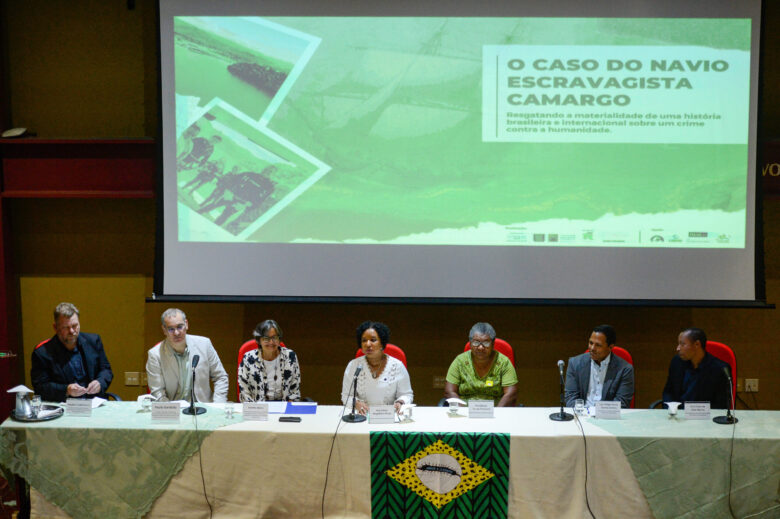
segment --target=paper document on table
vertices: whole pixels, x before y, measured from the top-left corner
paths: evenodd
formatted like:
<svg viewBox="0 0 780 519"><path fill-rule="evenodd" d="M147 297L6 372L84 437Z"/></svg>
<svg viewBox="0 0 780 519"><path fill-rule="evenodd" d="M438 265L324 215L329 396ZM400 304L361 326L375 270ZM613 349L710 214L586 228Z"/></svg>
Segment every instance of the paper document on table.
<svg viewBox="0 0 780 519"><path fill-rule="evenodd" d="M268 413L282 414L285 413L287 406L287 401L268 401L269 407Z"/></svg>
<svg viewBox="0 0 780 519"><path fill-rule="evenodd" d="M92 400L92 408L94 409L100 406L106 402L108 400L100 397L94 397Z"/></svg>

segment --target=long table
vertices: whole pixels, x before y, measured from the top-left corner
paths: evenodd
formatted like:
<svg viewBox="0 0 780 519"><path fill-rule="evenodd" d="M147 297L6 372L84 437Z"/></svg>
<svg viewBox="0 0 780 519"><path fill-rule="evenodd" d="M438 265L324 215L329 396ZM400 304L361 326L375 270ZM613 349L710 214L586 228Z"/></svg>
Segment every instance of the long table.
<svg viewBox="0 0 780 519"><path fill-rule="evenodd" d="M274 414L268 422L244 422L240 414L229 420L219 404L207 405L208 413L195 418L186 416L177 424L152 423L149 413L140 412L135 403L109 402L87 418L66 416L49 422L21 423L8 420L0 426L0 462L29 481L32 487L33 517L209 517L209 503L215 517L323 517L371 517L370 431L510 433L509 517L590 518L588 507L597 518L730 517L728 498L729 454L735 432L730 502L736 517L780 517L780 412L740 412L737 427L671 417L664 410L629 410L618 420L581 419L585 440L577 422L552 422L548 417L554 408L495 409L495 419L450 418L445 408L415 407L411 423L382 425L341 423L341 406L320 406L315 415L303 415L301 423L280 423Z"/></svg>

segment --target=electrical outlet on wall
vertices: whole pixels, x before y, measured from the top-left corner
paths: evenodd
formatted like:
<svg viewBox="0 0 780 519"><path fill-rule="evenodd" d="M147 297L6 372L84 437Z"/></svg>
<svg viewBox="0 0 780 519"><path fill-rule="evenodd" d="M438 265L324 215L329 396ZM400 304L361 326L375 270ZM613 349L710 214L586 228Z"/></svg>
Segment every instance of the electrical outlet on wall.
<svg viewBox="0 0 780 519"><path fill-rule="evenodd" d="M759 379L750 379L746 378L745 381L745 392L758 392L759 390Z"/></svg>

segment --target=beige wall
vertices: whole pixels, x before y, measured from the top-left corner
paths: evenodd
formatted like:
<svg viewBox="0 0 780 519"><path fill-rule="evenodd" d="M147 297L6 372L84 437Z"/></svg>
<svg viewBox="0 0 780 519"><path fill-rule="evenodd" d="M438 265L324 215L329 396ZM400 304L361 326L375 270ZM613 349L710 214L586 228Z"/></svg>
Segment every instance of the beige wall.
<svg viewBox="0 0 780 519"><path fill-rule="evenodd" d="M693 324L705 328L711 337L731 345L738 355L740 377L760 378L760 393L745 399L753 407L780 409L775 396L780 390L780 354L774 342L780 335L779 310L604 307L588 306L345 305L328 304L218 304L196 303L179 305L188 313L192 333L211 336L231 377L231 396L235 398L235 354L257 321L271 317L281 322L287 343L298 352L302 363L303 392L323 403L337 403L343 367L355 351L353 329L366 318L386 321L392 329L392 341L406 350L417 399L421 404L434 404L441 393L431 387L432 376L444 374L450 359L462 349L470 325L477 320L488 320L515 348L520 379L520 400L528 405L555 405L557 396L555 361L583 351L590 326L608 321L616 327L620 344L633 352L637 371L637 406L644 406L659 396L679 329ZM154 1L137 0L135 11L128 11L124 1L86 0L27 0L2 3L8 70L7 82L12 125L32 127L40 137L94 138L155 136L157 132L157 92ZM127 399L136 396L138 388L122 386L124 371L142 371L147 349L160 339L159 315L168 304L143 302L151 294L154 254L155 203L149 200L11 200L11 218L15 265L20 277L23 342L27 361L31 347L51 333L51 309L59 300L71 300L81 308L83 329L102 334L116 377L111 389ZM777 71L780 4L767 3L766 14L763 123L766 136L780 136ZM764 203L768 301L780 302L780 199Z"/></svg>

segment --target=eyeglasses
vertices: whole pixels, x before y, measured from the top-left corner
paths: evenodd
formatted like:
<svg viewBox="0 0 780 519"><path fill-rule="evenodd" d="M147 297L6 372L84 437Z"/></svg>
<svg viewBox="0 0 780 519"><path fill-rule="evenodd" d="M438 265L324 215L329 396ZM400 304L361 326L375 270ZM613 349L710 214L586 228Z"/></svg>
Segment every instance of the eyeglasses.
<svg viewBox="0 0 780 519"><path fill-rule="evenodd" d="M273 337L265 336L261 336L257 338L259 341L270 342L279 342L281 337L277 336L271 336Z"/></svg>
<svg viewBox="0 0 780 519"><path fill-rule="evenodd" d="M185 323L181 323L174 327L167 327L165 328L168 333L173 333L177 331L182 331L185 329L186 325Z"/></svg>
<svg viewBox="0 0 780 519"><path fill-rule="evenodd" d="M492 341L475 341L471 340L470 343L472 348L476 348L480 347L487 348L491 347Z"/></svg>

